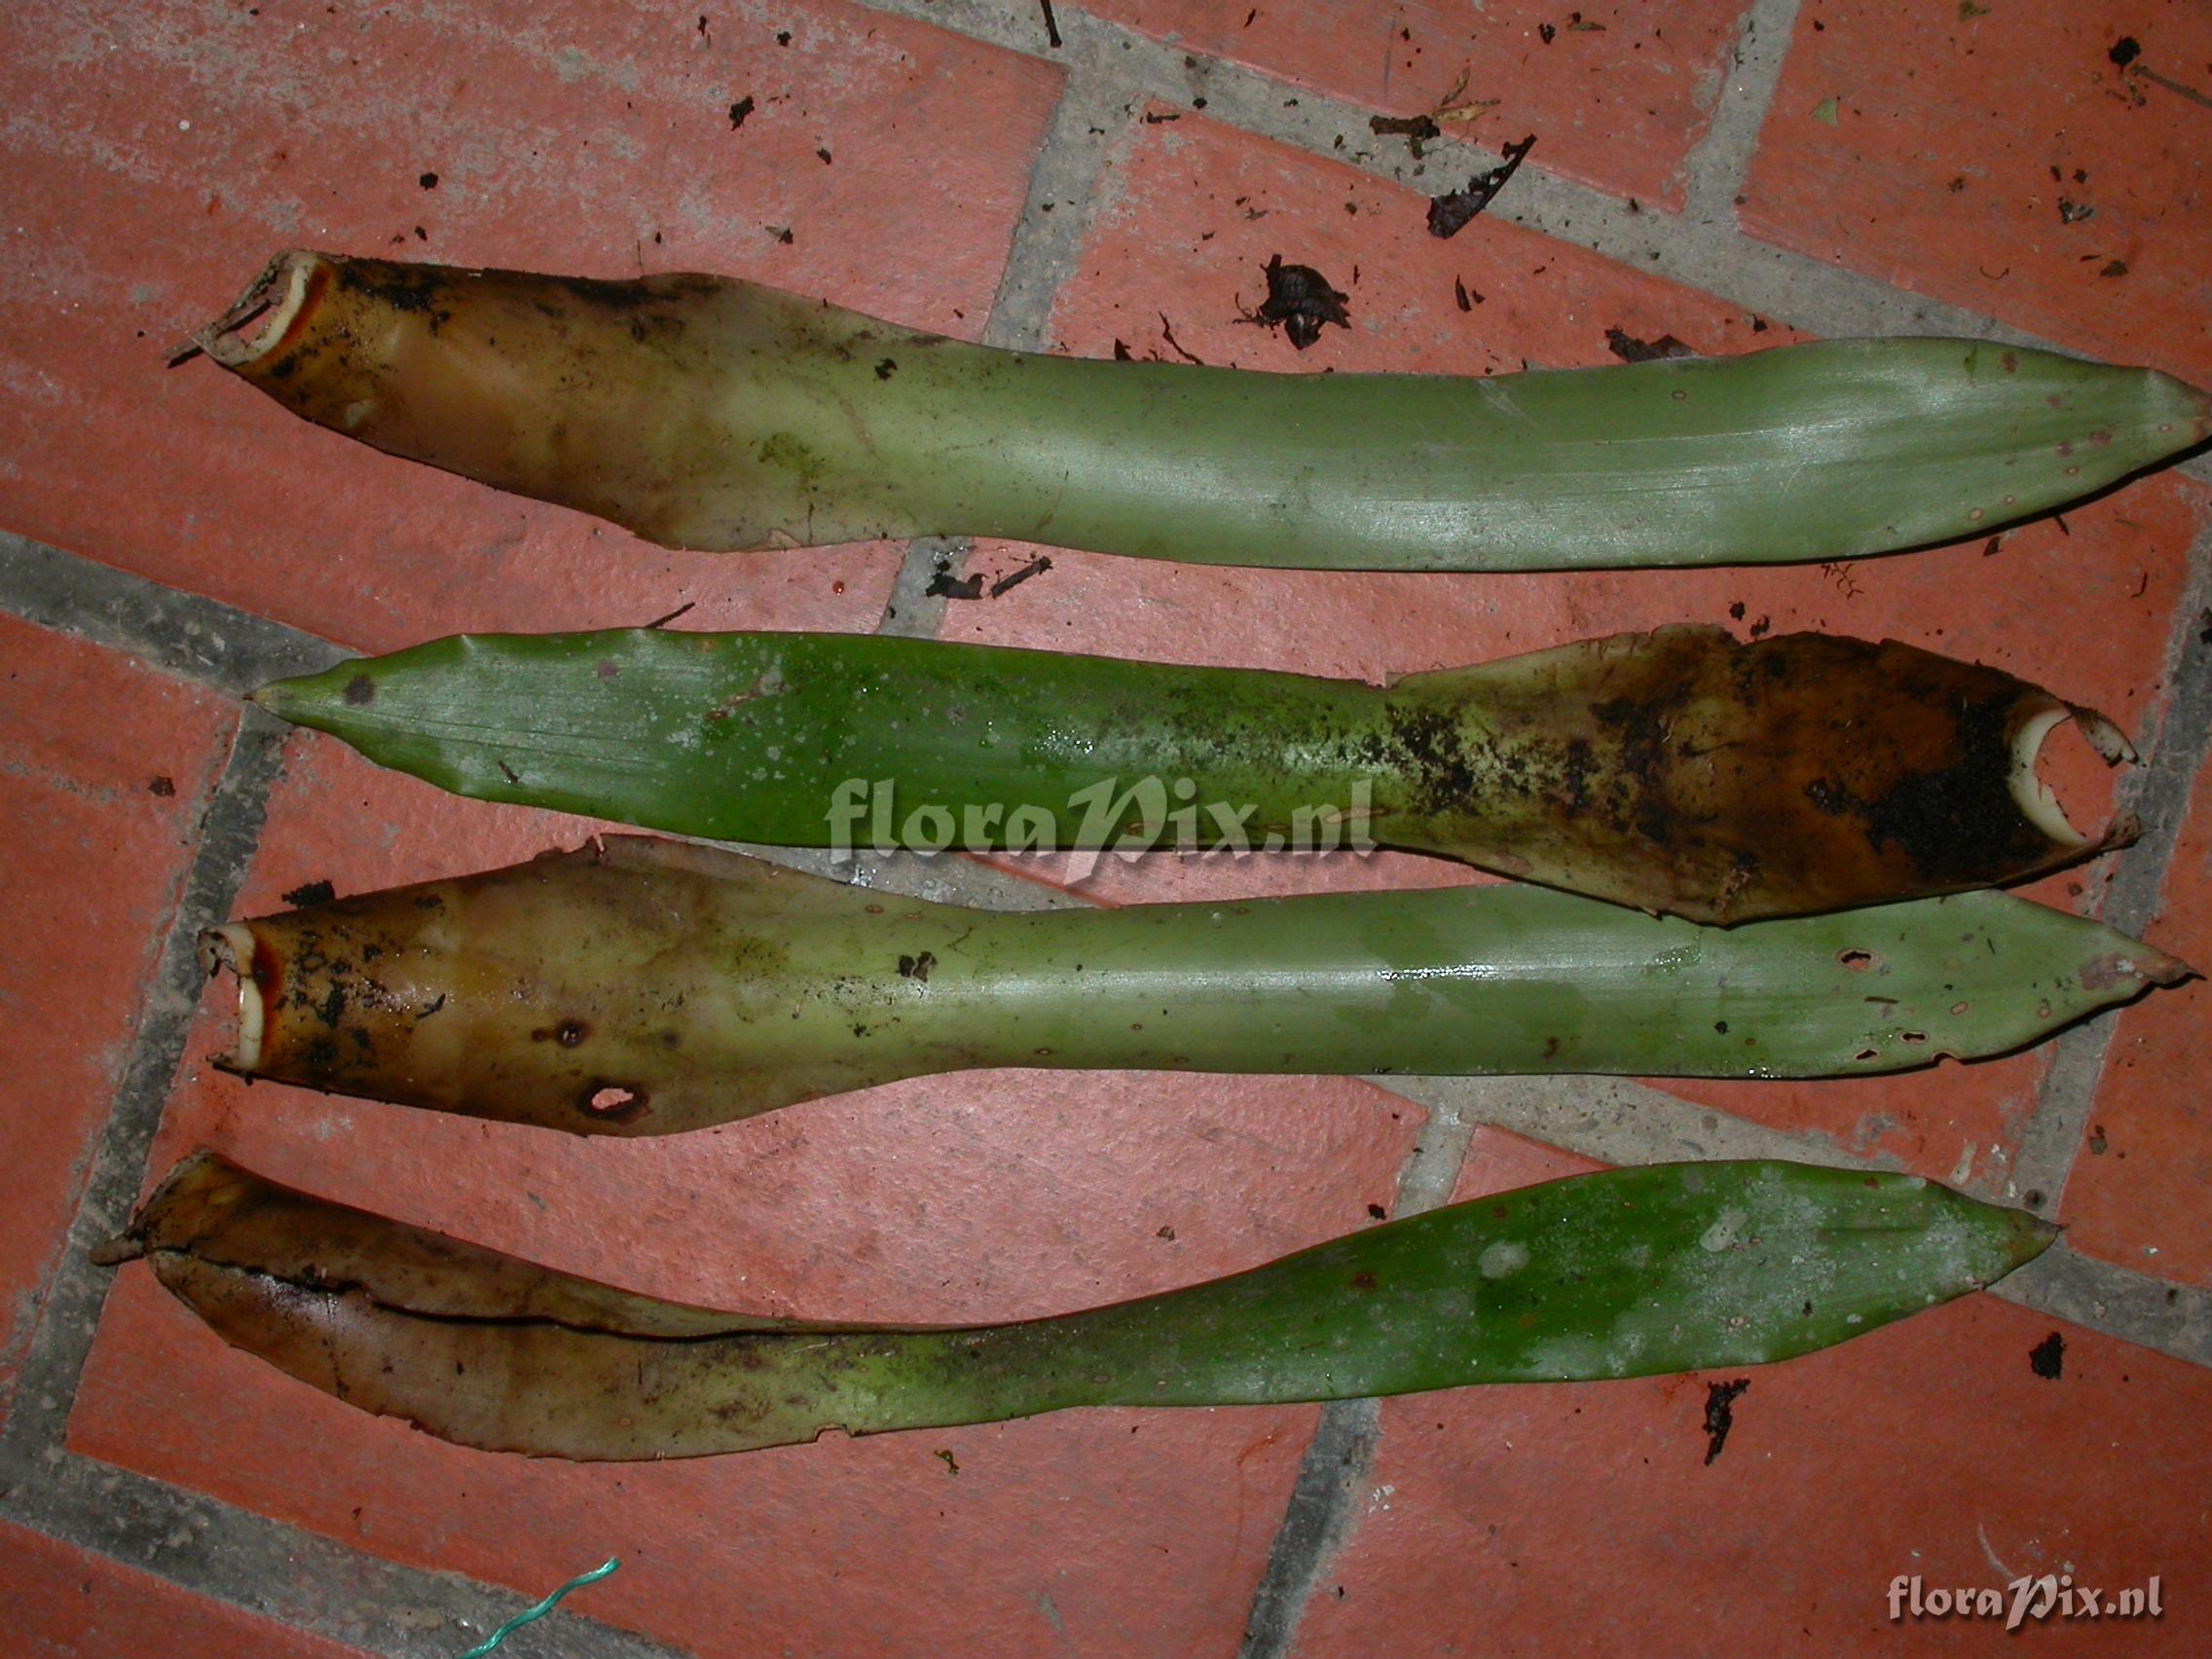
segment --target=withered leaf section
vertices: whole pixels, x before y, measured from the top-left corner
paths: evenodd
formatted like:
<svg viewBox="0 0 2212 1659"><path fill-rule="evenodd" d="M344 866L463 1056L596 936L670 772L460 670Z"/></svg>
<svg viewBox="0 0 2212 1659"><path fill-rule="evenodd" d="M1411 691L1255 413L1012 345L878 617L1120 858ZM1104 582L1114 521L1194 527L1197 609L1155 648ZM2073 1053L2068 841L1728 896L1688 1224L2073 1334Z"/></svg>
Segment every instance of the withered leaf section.
<svg viewBox="0 0 2212 1659"><path fill-rule="evenodd" d="M306 418L394 454L606 518L666 546L734 550L960 533L1206 563L1391 570L1519 570L1841 559L1983 533L2083 496L2203 441L2212 425L2207 395L2165 376L1985 343L1932 339L1817 343L1742 355L1507 376L1297 375L1016 353L945 339L733 278L682 274L610 281L286 252L198 341L211 357Z"/></svg>
<svg viewBox="0 0 2212 1659"><path fill-rule="evenodd" d="M2110 721L2006 674L1904 645L1802 634L1741 645L1718 627L1671 627L1375 684L1253 670L1198 668L874 636L682 633L649 629L544 636L460 636L264 687L257 701L289 719L337 734L374 759L479 798L537 804L685 834L791 846L1140 847L1322 850L1368 842L1435 854L1650 910L1723 924L1944 893L2021 879L2129 838L2131 822L2091 837L2075 831L2034 771L2039 746L2068 717L2109 760L2132 756Z"/></svg>
<svg viewBox="0 0 2212 1659"><path fill-rule="evenodd" d="M941 904L839 883L713 848L615 837L498 871L385 891L230 925L203 935L204 961L240 973L240 1023L231 1069L350 1094L578 1132L651 1134L699 1128L810 1098L923 1074L1000 1066L1357 1074L1602 1073L1788 1077L1870 1074L2009 1051L2190 970L2091 921L1987 892L1718 930L1527 885L1014 913Z"/></svg>
<svg viewBox="0 0 2212 1659"><path fill-rule="evenodd" d="M887 1328L765 1319L679 1305L609 1287L278 1186L203 1151L178 1165L98 1261L147 1259L162 1282L231 1344L352 1405L471 1447L581 1459L675 1458L809 1441L829 1429L856 1434L1010 1419L1077 1406L1221 1406L1376 1396L1478 1383L1604 1379L1766 1363L1832 1345L1998 1279L2046 1248L2057 1230L2022 1212L1986 1205L1916 1177L1771 1162L1674 1163L1577 1176L1445 1208L1368 1230L1209 1283L1056 1317L993 1326Z"/></svg>

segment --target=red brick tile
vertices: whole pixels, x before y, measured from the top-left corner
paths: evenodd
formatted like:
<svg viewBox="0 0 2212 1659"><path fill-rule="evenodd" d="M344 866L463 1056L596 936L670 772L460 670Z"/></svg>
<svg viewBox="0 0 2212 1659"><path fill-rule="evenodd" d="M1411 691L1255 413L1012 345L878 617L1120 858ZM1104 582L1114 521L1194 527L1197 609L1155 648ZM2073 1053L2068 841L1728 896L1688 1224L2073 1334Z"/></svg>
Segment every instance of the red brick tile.
<svg viewBox="0 0 2212 1659"><path fill-rule="evenodd" d="M2212 1122L2203 1084L2212 1071L2212 992L2199 980L2179 991L2136 1005L2120 1017L2083 1142L2065 1189L2062 1213L2073 1247L2156 1276L2212 1286L2212 1221L2204 1198L2212 1188ZM2199 774L2190 817L2167 870L2161 907L2149 936L2204 968L2212 969L2212 795L2205 773Z"/></svg>
<svg viewBox="0 0 2212 1659"><path fill-rule="evenodd" d="M175 0L125 13L80 4L0 16L0 83L16 160L0 282L0 522L18 531L364 647L387 648L440 632L641 623L691 600L701 625L871 627L897 566L887 546L733 556L667 553L576 514L491 492L310 428L202 361L166 370L162 351L222 308L275 249L291 244L605 276L698 268L748 276L960 335L980 331L1060 77L1055 67L830 0L760 9L647 13L571 0L534 9L527 23L404 11L359 14L283 0L254 8ZM756 107L736 131L727 111L742 96Z"/></svg>
<svg viewBox="0 0 2212 1659"><path fill-rule="evenodd" d="M361 1650L308 1635L178 1587L155 1576L19 1527L0 1522L0 1595L6 1602L10 1653L30 1659L90 1659L93 1656L166 1655L178 1659L226 1659L242 1652L276 1659L343 1659Z"/></svg>
<svg viewBox="0 0 2212 1659"><path fill-rule="evenodd" d="M1703 1376L1548 1386L1461 1390L1384 1402L1380 1449L1354 1531L1309 1601L1293 1650L1305 1659L1391 1651L1437 1653L1682 1652L1686 1628L1695 1651L1873 1651L1891 1630L1885 1595L1893 1575L1921 1573L1928 1586L2002 1587L2018 1574L2072 1573L2075 1583L2114 1591L2159 1573L2169 1612L2159 1631L2112 1624L2047 1635L2066 1651L2165 1651L2176 1639L2177 1599L2212 1567L2202 1512L2212 1456L2174 1427L2212 1410L2212 1373L2070 1326L2060 1326L2064 1367L2056 1382L2035 1376L2028 1354L2055 1329L2050 1320L1988 1297L1972 1297L1778 1367L1752 1368L1723 1453L1708 1466ZM1464 1198L1580 1167L1563 1154L1484 1130L1459 1188ZM1954 1648L1995 1641L1995 1622L1920 1621L1909 1639Z"/></svg>
<svg viewBox="0 0 2212 1659"><path fill-rule="evenodd" d="M35 1325L37 1305L77 1200L92 1144L106 1118L135 1032L147 976L157 959L194 847L201 813L226 751L230 714L223 702L90 644L0 617L0 820L8 825L8 852L0 862L0 912L8 916L15 946L0 957L0 1003L9 1030L8 1063L0 1093L11 1178L11 1201L0 1209L0 1402L4 1400Z"/></svg>
<svg viewBox="0 0 2212 1659"><path fill-rule="evenodd" d="M2212 82L2212 17L2200 8L2137 0L2095 6L1959 6L1951 0L1907 0L1887 7L1805 6L1747 184L1741 221L1757 237L1989 314L2098 356L2163 367L2202 385L2212 381L2212 322L2201 275L2212 258L2212 174L2207 170L2202 95ZM2110 53L2123 36L2141 48L2135 65L2195 89L2196 99L2116 66Z"/></svg>
<svg viewBox="0 0 2212 1659"><path fill-rule="evenodd" d="M1839 566L1519 575L1350 573L1221 569L1054 551L1052 569L992 600L948 607L944 637L1156 659L1240 664L1378 680L1680 620L1722 623L1744 634L1810 628L1906 642L2009 669L2136 727L2163 703L2162 663L2193 543L2212 515L2205 490L2169 472L2001 538ZM1428 237L1417 195L1188 115L1173 124L1135 127L1129 155L1051 322L1055 339L1077 352L1160 351L1162 311L1183 347L1207 360L1273 370L1494 372L1609 362L1608 326L1646 338L1670 332L1708 352L1739 351L1789 337L1704 294L1486 215L1447 244ZM1776 1126L1809 1129L1938 1176L2002 1169L2048 1062L2046 1051L1968 1069L1809 1085L1668 1083L1678 1093ZM1084 890L1103 899L1200 897L1367 885L1439 885L1465 877L1434 861L1383 856L1367 861L1161 861L1105 867ZM1351 295L1352 323L1304 353L1240 318L1263 291L1259 270L1273 253L1311 263ZM2056 779L2081 823L2099 821L2110 801L2111 775L2077 753ZM2052 902L2092 907L2102 891L2094 866L2032 890ZM977 568L1012 569L1028 550L986 543ZM1457 308L1455 281L1469 289L1470 310Z"/></svg>
<svg viewBox="0 0 2212 1659"><path fill-rule="evenodd" d="M1026 1651L1048 1645L1056 1620L1081 1646L1114 1653L1234 1646L1313 1419L1309 1409L1181 1414L1083 1413L1029 1424L846 1441L663 1468L581 1467L462 1452L339 1406L219 1345L135 1270L118 1277L71 1423L72 1447L422 1567L457 1570L533 1593L614 1552L627 1564L595 1597L594 1613L703 1653L753 1651L744 1633L772 1628L800 1650L834 1650L853 1629L898 1630L909 1651ZM211 1143L269 1174L575 1270L688 1300L817 1316L964 1321L1054 1311L1204 1279L1368 1224L1370 1203L1386 1205L1423 1116L1411 1104L1355 1081L995 1072L920 1081L778 1112L729 1128L659 1141L586 1140L241 1084L202 1064L227 1028L211 993L152 1160L157 1171L194 1144ZM579 837L582 821L461 801L369 766L328 739L296 737L241 909L261 908L297 882L330 878L343 890L482 866Z"/></svg>
<svg viewBox="0 0 2212 1659"><path fill-rule="evenodd" d="M1745 7L1740 0L1662 0L1646 5L1594 5L1572 12L1535 0L1414 0L1386 8L1313 9L1241 0L1098 0L1088 9L1176 45L1237 62L1370 108L1412 115L1432 110L1448 97L1494 102L1495 107L1464 132L1492 145L1538 133L1535 161L1553 170L1618 193L1679 207L1684 198L1683 165L1711 124Z"/></svg>

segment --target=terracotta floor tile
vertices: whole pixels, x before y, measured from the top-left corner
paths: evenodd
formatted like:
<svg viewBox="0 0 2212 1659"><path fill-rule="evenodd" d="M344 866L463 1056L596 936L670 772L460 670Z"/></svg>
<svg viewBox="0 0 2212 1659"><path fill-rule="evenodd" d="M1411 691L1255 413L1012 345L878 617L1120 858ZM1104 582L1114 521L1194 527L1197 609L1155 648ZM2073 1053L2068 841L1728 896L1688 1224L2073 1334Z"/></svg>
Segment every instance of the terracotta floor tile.
<svg viewBox="0 0 2212 1659"><path fill-rule="evenodd" d="M1803 8L1745 192L1741 220L1751 235L1998 317L2094 355L2160 366L2202 385L2212 380L2212 322L2201 276L2212 254L2212 169L2204 137L2212 19L2200 7L2135 0L2096 6L1963 6L1944 0L1858 8L1825 0Z"/></svg>
<svg viewBox="0 0 2212 1659"><path fill-rule="evenodd" d="M387 648L443 632L642 623L692 601L696 624L868 628L879 614L897 561L885 546L726 556L668 553L574 513L499 495L311 428L203 361L166 370L163 350L223 308L274 250L290 244L604 276L696 268L747 276L960 335L980 332L1060 77L1055 67L830 0L716 13L617 11L580 0L535 8L524 24L459 12L357 14L283 0L254 8L175 0L126 12L76 3L0 16L0 93L15 166L0 279L0 524L360 646ZM749 97L755 108L734 130L730 107Z"/></svg>
<svg viewBox="0 0 2212 1659"><path fill-rule="evenodd" d="M1489 146L1537 133L1536 163L1616 193L1679 207L1684 197L1683 165L1711 123L1746 7L1737 0L1663 0L1647 5L1595 5L1573 12L1531 0L1414 0L1384 8L1314 8L1243 0L1099 0L1090 10L1190 50L1247 65L1367 107L1407 115L1432 111L1448 98L1495 102L1486 117L1465 130Z"/></svg>
<svg viewBox="0 0 2212 1659"><path fill-rule="evenodd" d="M71 1446L422 1567L460 1571L533 1592L615 1552L626 1569L595 1594L594 1613L705 1653L753 1652L761 1628L803 1651L836 1651L854 1629L878 1630L894 1651L1033 1650L1058 1622L1086 1651L1211 1653L1234 1646L1313 1418L1310 1411L1068 1415L1045 1423L846 1442L661 1468L584 1468L465 1453L339 1407L213 1341L135 1271L119 1278L72 1420ZM817 1316L961 1321L1057 1311L1207 1278L1369 1224L1372 1205L1387 1206L1423 1115L1408 1102L1354 1081L997 1072L919 1081L787 1110L716 1131L663 1140L585 1140L242 1084L203 1061L228 1038L227 994L210 991L152 1161L157 1171L195 1144L213 1144L271 1175L341 1197L373 1192L377 1206L559 1266L689 1300ZM582 822L461 801L370 767L329 739L296 737L240 909L270 907L296 883L328 878L342 891L489 864L579 838Z"/></svg>
<svg viewBox="0 0 2212 1659"><path fill-rule="evenodd" d="M5 1596L9 1652L26 1659L87 1659L158 1654L176 1659L228 1659L241 1652L280 1659L343 1659L361 1650L301 1633L20 1527L0 1522L0 1596Z"/></svg>
<svg viewBox="0 0 2212 1659"><path fill-rule="evenodd" d="M2071 1227L2069 1240L2076 1248L2156 1276L2202 1285L2212 1283L2212 1219L2205 1198L2212 1186L2212 1110L2208 1110L2204 1083L2212 1071L2212 997L2199 981L2126 1011L2116 1030L2086 1132L2066 1188L2061 1216ZM2167 871L2161 907L2151 933L2202 968L2212 968L2212 792L2200 772L2188 822Z"/></svg>
<svg viewBox="0 0 2212 1659"><path fill-rule="evenodd" d="M2005 1587L2016 1574L2071 1573L2076 1584L2115 1591L2159 1573L2169 1613L2158 1627L2077 1623L2028 1636L2065 1651L2183 1651L2178 1600L2212 1568L2203 1503L2212 1456L2170 1428L2212 1407L2212 1375L1979 1295L1782 1365L1724 1374L1750 1379L1722 1453L1707 1464L1705 1376L1545 1387L1461 1390L1384 1402L1382 1440L1353 1533L1315 1589L1292 1649L1306 1659L1384 1651L1520 1655L1697 1651L1870 1652L1897 1641L1885 1600L1893 1575L1921 1573L1927 1586ZM1522 1184L1578 1167L1566 1156L1487 1130L1477 1137L1461 1197ZM2001 1621L1910 1620L1910 1643L1993 1649ZM2055 1330L2063 1352L2058 1379L2040 1377L2029 1357Z"/></svg>
<svg viewBox="0 0 2212 1659"><path fill-rule="evenodd" d="M146 988L195 847L201 814L227 751L230 711L222 701L85 642L0 617L0 821L8 826L8 849L0 864L0 906L18 945L0 956L0 1010L10 1035L0 1103L11 1182L9 1203L0 1207L0 1405L35 1327L37 1305L77 1200L92 1143L107 1117L132 1043Z"/></svg>

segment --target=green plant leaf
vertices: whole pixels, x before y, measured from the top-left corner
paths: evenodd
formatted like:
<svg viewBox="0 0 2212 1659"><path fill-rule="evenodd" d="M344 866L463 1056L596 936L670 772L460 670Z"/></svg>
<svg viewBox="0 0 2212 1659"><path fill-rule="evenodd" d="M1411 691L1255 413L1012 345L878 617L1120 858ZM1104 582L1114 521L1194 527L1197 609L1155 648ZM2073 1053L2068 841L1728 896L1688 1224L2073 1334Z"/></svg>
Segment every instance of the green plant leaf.
<svg viewBox="0 0 2212 1659"><path fill-rule="evenodd" d="M1010 1419L1077 1406L1225 1406L1394 1394L1480 1383L1608 1379L1768 1363L1829 1346L1996 1280L2046 1248L2057 1229L2023 1212L1987 1205L1919 1178L1777 1162L1673 1163L1576 1176L1419 1214L1203 1284L1076 1313L1006 1325L902 1329L763 1319L677 1305L596 1283L281 1187L203 1151L177 1165L100 1262L147 1256L162 1282L232 1344L353 1405L473 1447L591 1460L688 1456L808 1441L830 1428L853 1434Z"/></svg>
<svg viewBox="0 0 2212 1659"><path fill-rule="evenodd" d="M1824 342L1748 354L1497 377L1293 375L1013 353L930 335L736 279L682 274L613 282L293 252L281 255L197 344L296 413L388 452L598 515L669 546L738 550L957 533L1208 563L1383 570L1528 570L1845 559L1986 532L2083 496L2203 441L2212 428L2207 395L2166 376L2017 348L1943 339Z"/></svg>
<svg viewBox="0 0 2212 1659"><path fill-rule="evenodd" d="M231 1069L350 1094L584 1133L669 1134L902 1077L999 1066L1361 1074L1600 1073L1759 1077L1860 1076L2008 1051L2190 970L2094 922L1988 892L1719 930L1524 885L1014 913L966 908L853 887L711 848L620 836L485 874L403 887L224 927L202 936L204 960L240 973L240 1022Z"/></svg>
<svg viewBox="0 0 2212 1659"><path fill-rule="evenodd" d="M1735 922L1958 891L2030 876L2131 837L2131 820L2095 838L2074 832L2034 776L2035 750L2069 716L2110 759L2133 755L2111 722L2002 673L1913 648L1804 634L1741 645L1719 628L1676 626L1374 685L1255 670L1195 668L875 636L678 633L647 629L550 636L460 636L264 687L256 701L286 719L337 734L374 759L477 798L535 804L707 838L804 846L906 846L940 831L966 850L1166 845L1237 851L1375 844L1440 854L1567 889L1703 921Z"/></svg>

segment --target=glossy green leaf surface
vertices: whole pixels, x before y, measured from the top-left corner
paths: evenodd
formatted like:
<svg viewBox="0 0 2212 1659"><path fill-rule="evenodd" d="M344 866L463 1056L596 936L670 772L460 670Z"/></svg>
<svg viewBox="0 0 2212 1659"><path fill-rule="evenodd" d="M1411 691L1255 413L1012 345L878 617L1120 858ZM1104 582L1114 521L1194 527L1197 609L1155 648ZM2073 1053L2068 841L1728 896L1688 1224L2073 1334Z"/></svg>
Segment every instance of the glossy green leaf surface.
<svg viewBox="0 0 2212 1659"><path fill-rule="evenodd" d="M341 736L374 759L475 797L536 804L703 837L806 846L990 850L1164 846L1234 853L1387 846L1453 856L1500 872L1700 921L1736 922L1999 885L2128 839L2131 824L2098 837L2075 832L2034 778L2035 749L2067 717L2113 760L2132 754L2111 722L2001 672L1906 646L1803 633L1742 644L1718 628L1684 626L1593 641L1379 685L1255 670L1198 668L876 636L676 633L647 629L544 636L460 636L264 687L256 700L282 717Z"/></svg>

